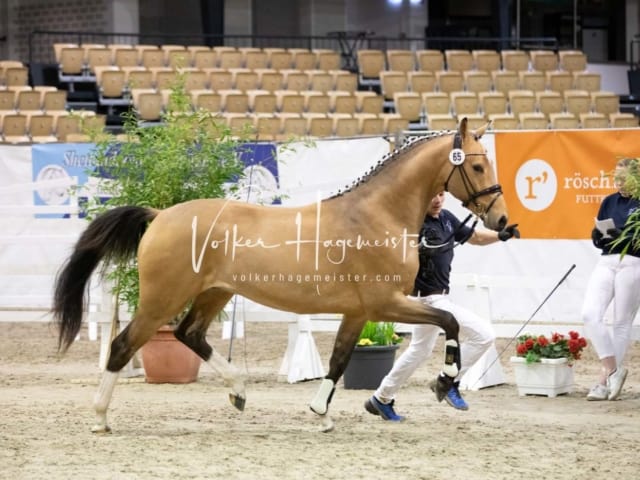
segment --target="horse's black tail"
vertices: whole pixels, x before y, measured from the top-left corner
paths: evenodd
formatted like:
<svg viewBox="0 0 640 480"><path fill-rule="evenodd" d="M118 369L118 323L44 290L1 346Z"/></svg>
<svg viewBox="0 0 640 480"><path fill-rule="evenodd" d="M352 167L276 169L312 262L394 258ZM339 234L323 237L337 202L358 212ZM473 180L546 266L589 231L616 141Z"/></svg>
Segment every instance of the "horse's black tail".
<svg viewBox="0 0 640 480"><path fill-rule="evenodd" d="M150 222L154 219L158 211L144 207L126 206L109 210L95 218L81 235L74 248L73 252L59 272L55 283L52 312L59 329L58 349L63 352L67 350L78 334L82 323L85 289L90 277L100 261L109 262L129 259L135 255L141 238Z"/></svg>

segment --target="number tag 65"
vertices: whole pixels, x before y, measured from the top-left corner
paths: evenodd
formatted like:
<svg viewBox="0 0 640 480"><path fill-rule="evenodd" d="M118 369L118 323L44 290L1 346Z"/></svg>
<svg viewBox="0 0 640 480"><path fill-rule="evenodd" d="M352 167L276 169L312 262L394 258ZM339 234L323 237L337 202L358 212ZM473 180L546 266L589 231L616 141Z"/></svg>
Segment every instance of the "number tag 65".
<svg viewBox="0 0 640 480"><path fill-rule="evenodd" d="M457 166L462 164L464 162L465 158L465 153L462 149L458 148L455 148L450 151L449 155L449 159L452 164Z"/></svg>

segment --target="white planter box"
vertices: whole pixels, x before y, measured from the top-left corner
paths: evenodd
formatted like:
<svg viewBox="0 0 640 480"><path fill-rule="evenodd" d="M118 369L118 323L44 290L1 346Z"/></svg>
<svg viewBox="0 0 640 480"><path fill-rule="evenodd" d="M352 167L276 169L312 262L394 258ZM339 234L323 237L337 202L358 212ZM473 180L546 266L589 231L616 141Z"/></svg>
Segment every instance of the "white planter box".
<svg viewBox="0 0 640 480"><path fill-rule="evenodd" d="M566 358L554 359L541 359L541 362L531 363L527 364L525 358L519 357L511 357L510 360L513 365L519 394L520 396L529 395L544 395L550 397L555 397L559 394L569 393L573 392L574 378L573 368L568 363Z"/></svg>

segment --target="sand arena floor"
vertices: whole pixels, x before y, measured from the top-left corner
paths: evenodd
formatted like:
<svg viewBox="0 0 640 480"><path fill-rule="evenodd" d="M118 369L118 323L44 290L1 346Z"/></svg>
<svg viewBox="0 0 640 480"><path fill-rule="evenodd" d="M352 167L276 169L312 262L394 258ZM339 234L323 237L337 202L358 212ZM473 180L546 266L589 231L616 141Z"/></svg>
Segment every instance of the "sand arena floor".
<svg viewBox="0 0 640 480"><path fill-rule="evenodd" d="M151 385L138 378L121 380L116 387L108 418L114 433L102 437L89 433L94 418L91 404L98 382L98 342L87 341L86 331L62 359L56 353L57 331L43 323L3 323L0 350L0 478L7 479L307 479L477 479L552 478L556 480L637 479L640 471L640 343L631 346L630 374L619 402L586 402L585 396L599 368L591 350L575 366L576 388L572 394L552 398L517 395L508 350L501 358L507 384L464 394L471 407L467 412L457 412L444 403L437 403L426 385L439 369L440 354L422 366L398 396L397 409L409 418L401 424L385 422L362 409L371 391L338 388L330 408L336 431L320 434L318 418L307 407L320 381L287 384L276 375L287 343L287 324L247 324L246 338L234 344L234 362L248 373L246 410L240 414L227 401L228 390L214 372L203 366L198 382L187 385ZM334 334L316 332L314 336L326 367ZM220 340L220 324L210 329L210 340L226 357L229 342ZM500 352L506 340L499 340L497 347Z"/></svg>

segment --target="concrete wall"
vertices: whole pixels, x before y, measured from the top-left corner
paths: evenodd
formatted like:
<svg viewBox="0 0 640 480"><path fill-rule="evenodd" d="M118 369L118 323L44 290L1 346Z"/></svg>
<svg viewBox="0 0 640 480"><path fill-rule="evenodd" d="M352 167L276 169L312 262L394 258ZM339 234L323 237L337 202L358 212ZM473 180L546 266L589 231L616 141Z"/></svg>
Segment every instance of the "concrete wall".
<svg viewBox="0 0 640 480"><path fill-rule="evenodd" d="M139 19L140 20L139 4L138 0L113 0L109 2L108 11L108 20L111 25L113 25L113 31L120 33L139 33L140 29Z"/></svg>
<svg viewBox="0 0 640 480"><path fill-rule="evenodd" d="M346 14L346 0L307 0L310 7L309 16L310 27L309 28L310 35L317 36L323 36L332 31L344 31L348 29Z"/></svg>
<svg viewBox="0 0 640 480"><path fill-rule="evenodd" d="M7 57L24 61L28 60L29 42L29 34L35 30L89 31L102 32L109 32L114 27L109 21L108 9L109 0L8 0L6 7L7 32L9 39L6 53ZM52 48L52 44L35 44L33 47L36 54L41 55L43 50Z"/></svg>
<svg viewBox="0 0 640 480"><path fill-rule="evenodd" d="M8 0L0 0L0 59L5 59L9 58L8 51Z"/></svg>
<svg viewBox="0 0 640 480"><path fill-rule="evenodd" d="M416 37L423 37L427 23L427 6L426 2L413 6L404 0L399 6L390 5L386 0L356 0L347 2L346 11L347 30L360 31L372 31L381 36L396 37L401 36Z"/></svg>
<svg viewBox="0 0 640 480"><path fill-rule="evenodd" d="M159 34L157 35L169 34L200 35L202 32L202 25L200 11L200 0L138 0L140 13L140 32L146 34Z"/></svg>
<svg viewBox="0 0 640 480"><path fill-rule="evenodd" d="M225 34L234 35L249 35L252 33L253 19L252 9L251 8L252 0L225 0Z"/></svg>

